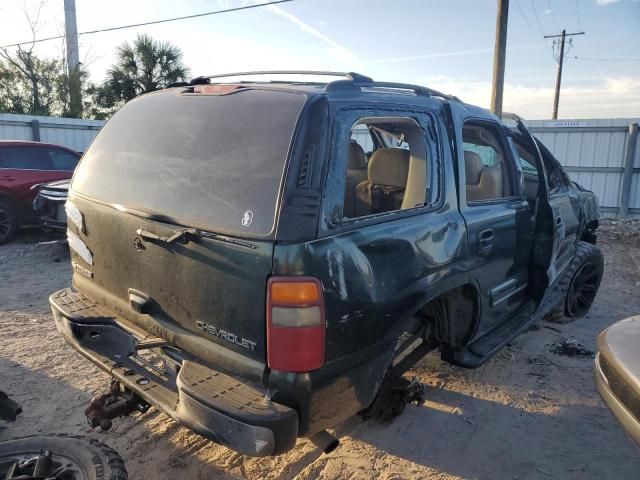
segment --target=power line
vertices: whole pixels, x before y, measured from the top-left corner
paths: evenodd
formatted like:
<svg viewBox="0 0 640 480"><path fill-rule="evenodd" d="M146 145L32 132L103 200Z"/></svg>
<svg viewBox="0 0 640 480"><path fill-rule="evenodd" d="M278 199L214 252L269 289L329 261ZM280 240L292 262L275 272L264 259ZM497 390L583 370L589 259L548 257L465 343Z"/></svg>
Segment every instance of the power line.
<svg viewBox="0 0 640 480"><path fill-rule="evenodd" d="M559 23L558 23L553 10L551 6L551 0L547 0L547 3L549 11L556 26L559 31L560 28Z"/></svg>
<svg viewBox="0 0 640 480"><path fill-rule="evenodd" d="M531 6L532 10L534 13L539 32L542 35L544 35L544 31L541 25L541 24L535 5L534 0L531 0Z"/></svg>
<svg viewBox="0 0 640 480"><path fill-rule="evenodd" d="M531 0L531 7L535 17L539 32L539 35L545 37L545 44L550 53L551 57L555 59L553 48L549 46L548 42L547 42L544 30L542 27L537 11L535 5L534 0Z"/></svg>
<svg viewBox="0 0 640 480"><path fill-rule="evenodd" d="M537 36L539 33L535 31L523 11L518 0L516 0L516 7L517 7L520 14L524 20L530 30L533 34Z"/></svg>
<svg viewBox="0 0 640 480"><path fill-rule="evenodd" d="M580 11L579 0L575 0L576 13L577 15L579 30L582 30L581 17Z"/></svg>
<svg viewBox="0 0 640 480"><path fill-rule="evenodd" d="M228 13L246 10L295 1L293 0L275 0L263 3L225 9L184 16L158 20L126 25L106 28L83 32L79 32L77 36L86 35L137 27L190 19L219 14ZM39 43L64 38L64 34L45 38L5 45L0 48L7 48L20 46L30 44Z"/></svg>

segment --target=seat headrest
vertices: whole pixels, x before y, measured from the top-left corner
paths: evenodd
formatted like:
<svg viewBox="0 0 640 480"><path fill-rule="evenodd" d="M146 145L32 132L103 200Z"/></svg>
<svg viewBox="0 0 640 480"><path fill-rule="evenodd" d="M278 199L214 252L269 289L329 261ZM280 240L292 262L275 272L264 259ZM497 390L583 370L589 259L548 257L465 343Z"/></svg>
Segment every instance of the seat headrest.
<svg viewBox="0 0 640 480"><path fill-rule="evenodd" d="M475 152L464 150L465 170L465 174L466 184L472 185L480 183L480 177L484 166L482 163L481 157Z"/></svg>
<svg viewBox="0 0 640 480"><path fill-rule="evenodd" d="M375 151L369 160L368 171L368 175L369 183L373 185L381 185L402 188L406 188L407 179L409 167L409 151L397 148L383 148Z"/></svg>
<svg viewBox="0 0 640 480"><path fill-rule="evenodd" d="M348 169L365 169L367 166L365 153L362 147L355 141L351 139L349 146Z"/></svg>

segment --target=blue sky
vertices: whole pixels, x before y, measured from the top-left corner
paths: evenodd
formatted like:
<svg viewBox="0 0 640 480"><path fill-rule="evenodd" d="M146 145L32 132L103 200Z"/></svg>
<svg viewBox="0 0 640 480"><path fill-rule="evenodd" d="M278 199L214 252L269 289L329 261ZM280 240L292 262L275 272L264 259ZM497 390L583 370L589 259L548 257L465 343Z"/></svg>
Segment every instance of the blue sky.
<svg viewBox="0 0 640 480"><path fill-rule="evenodd" d="M282 5L140 28L159 40L168 40L183 49L186 63L194 75L252 69L312 69L353 70L384 80L420 83L458 95L464 100L485 107L489 106L496 8L496 0L297 0ZM557 63L552 58L551 41L542 39L543 34L554 34L565 28L569 31L585 31L587 35L576 37L565 67L560 105L560 118L613 117L640 117L640 0L510 0L505 96L505 110L515 111L528 118L549 118L551 110ZM107 2L76 0L79 31L183 15L261 2L257 0L111 0ZM89 67L93 79L100 80L113 60L115 47L123 41L133 39L138 30L130 29L81 37L81 60ZM22 7L33 13L40 0L0 0L0 44L30 39L30 32ZM48 0L42 13L38 36L48 36L63 30L63 0ZM37 51L45 55L59 54L62 48L60 40L38 45Z"/></svg>

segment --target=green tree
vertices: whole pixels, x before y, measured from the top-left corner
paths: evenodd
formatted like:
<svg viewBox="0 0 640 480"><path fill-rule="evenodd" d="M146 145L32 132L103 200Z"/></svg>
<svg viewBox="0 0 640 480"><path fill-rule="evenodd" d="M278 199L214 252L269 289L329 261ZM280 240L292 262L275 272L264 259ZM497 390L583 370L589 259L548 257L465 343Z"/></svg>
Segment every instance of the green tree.
<svg viewBox="0 0 640 480"><path fill-rule="evenodd" d="M125 42L117 48L117 61L107 72L107 77L104 83L91 89L91 93L95 98L96 107L94 113L99 109L112 110L141 94L161 89L173 82L184 80L189 72L183 62L183 54L179 48L167 42L157 41L145 34L139 34L133 43Z"/></svg>
<svg viewBox="0 0 640 480"><path fill-rule="evenodd" d="M65 115L68 110L68 99L64 98L68 95L67 79L61 60L55 59L40 58L29 52L22 50L16 56L3 62L0 61L0 111L12 113L18 113L40 115Z"/></svg>
<svg viewBox="0 0 640 480"><path fill-rule="evenodd" d="M32 36L32 42L12 48L0 47L0 112L42 115L72 116L69 91L70 79L63 58L46 58L37 56L34 51L35 47L39 21L45 1L41 0L35 10L30 10L25 6L24 11ZM79 73L79 80L84 88L88 87L86 70L82 69ZM91 100L88 96L87 101Z"/></svg>

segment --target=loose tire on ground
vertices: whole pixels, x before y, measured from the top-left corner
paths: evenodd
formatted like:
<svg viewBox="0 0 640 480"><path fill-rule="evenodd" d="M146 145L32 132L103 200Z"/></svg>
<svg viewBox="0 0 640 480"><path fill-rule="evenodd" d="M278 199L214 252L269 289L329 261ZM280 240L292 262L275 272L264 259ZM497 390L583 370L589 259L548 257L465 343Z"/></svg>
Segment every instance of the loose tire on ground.
<svg viewBox="0 0 640 480"><path fill-rule="evenodd" d="M0 199L0 245L4 244L13 237L17 228L18 218L16 211L10 203L4 199Z"/></svg>
<svg viewBox="0 0 640 480"><path fill-rule="evenodd" d="M560 282L560 287L563 301L546 316L546 320L556 323L569 323L585 316L589 311L594 300L601 281L604 268L604 259L600 247L580 240L577 245L576 255Z"/></svg>
<svg viewBox="0 0 640 480"><path fill-rule="evenodd" d="M78 480L127 480L128 476L122 459L119 454L106 445L96 440L83 437L66 435L56 435L54 436L32 436L8 441L0 442L0 478L5 478L7 469L16 461L21 461L40 455L41 451L48 450L52 452L53 465L52 469L69 466L68 474L59 478Z"/></svg>

